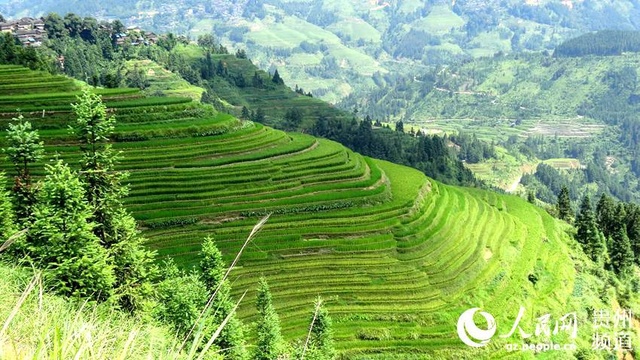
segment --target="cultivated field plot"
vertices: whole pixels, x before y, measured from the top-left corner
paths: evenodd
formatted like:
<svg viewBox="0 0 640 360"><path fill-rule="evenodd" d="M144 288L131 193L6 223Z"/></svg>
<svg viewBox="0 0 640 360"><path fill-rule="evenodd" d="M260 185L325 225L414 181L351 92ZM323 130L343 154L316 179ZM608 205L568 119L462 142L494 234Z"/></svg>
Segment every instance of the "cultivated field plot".
<svg viewBox="0 0 640 360"><path fill-rule="evenodd" d="M562 170L580 169L585 168L585 165L582 165L578 159L568 158L557 158L555 159L548 159L543 161L544 163L553 167L557 169Z"/></svg>
<svg viewBox="0 0 640 360"><path fill-rule="evenodd" d="M561 138L585 138L595 136L604 130L605 126L583 118L561 119L549 118L551 119L536 119L522 120L518 125L514 119L494 119L490 120L470 119L426 119L413 121L404 126L418 126L428 133L452 133L459 132L474 133L481 139L487 141L504 141L513 135L523 138L531 136L544 136L550 138L556 137Z"/></svg>
<svg viewBox="0 0 640 360"><path fill-rule="evenodd" d="M266 214L273 214L255 240L247 247L236 270L232 274L232 286L236 294L251 289L239 313L248 324L256 317L253 300L258 278L263 274L268 279L287 339L301 338L306 334L314 297L323 296L334 319L337 346L347 358L385 359L481 357L483 353L472 352L457 339L454 322L462 311L479 305L501 319L513 319L518 304L537 311L559 314L567 309L580 309L581 297L572 295L576 275L563 225L521 199L479 190L442 185L409 168L363 157L334 142L301 134L289 134L237 119L182 98L145 98L134 90L99 90L118 122L114 147L122 152L121 168L130 171L130 195L125 203L139 221L150 247L157 250L160 257L173 257L183 268L197 265L202 238L212 235L228 261L233 258L255 223ZM72 118L69 104L79 92L61 78L32 72L16 67L0 67L0 84L38 84L22 95L0 88L0 120L3 131L19 109L39 129L49 156L57 155L75 165L79 159L78 149L67 129ZM509 321L499 323L499 332L508 333ZM13 168L3 160L2 169L12 175ZM483 354L497 355L501 350L496 340L496 348ZM531 273L538 277L535 284L528 280Z"/></svg>
<svg viewBox="0 0 640 360"><path fill-rule="evenodd" d="M563 119L565 120L547 121L539 121L533 126L527 129L522 136L531 136L540 135L553 137L554 136L568 138L583 138L590 137L599 133L605 128L605 125L597 124L592 124L586 123L580 119Z"/></svg>
<svg viewBox="0 0 640 360"><path fill-rule="evenodd" d="M204 88L198 87L190 84L178 75L170 71L163 68L155 62L148 60L130 60L126 62L127 71L139 71L143 73L143 77L148 81L148 86L143 90L147 94L154 94L160 92L170 96L178 96L189 97L197 101L200 99L205 90Z"/></svg>

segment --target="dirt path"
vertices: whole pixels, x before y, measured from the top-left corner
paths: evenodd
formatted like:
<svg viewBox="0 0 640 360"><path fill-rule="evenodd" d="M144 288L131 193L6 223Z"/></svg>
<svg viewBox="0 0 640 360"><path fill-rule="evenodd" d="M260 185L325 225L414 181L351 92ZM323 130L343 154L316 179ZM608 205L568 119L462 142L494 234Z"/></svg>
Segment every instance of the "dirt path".
<svg viewBox="0 0 640 360"><path fill-rule="evenodd" d="M520 183L522 176L523 175L519 175L516 180L505 189L506 192L509 193L514 193L517 189L517 188Z"/></svg>
<svg viewBox="0 0 640 360"><path fill-rule="evenodd" d="M520 167L520 171L518 177L509 186L504 189L508 193L514 193L517 189L524 174L529 174L534 172L536 167L537 167L537 164L533 165L534 164L525 164Z"/></svg>

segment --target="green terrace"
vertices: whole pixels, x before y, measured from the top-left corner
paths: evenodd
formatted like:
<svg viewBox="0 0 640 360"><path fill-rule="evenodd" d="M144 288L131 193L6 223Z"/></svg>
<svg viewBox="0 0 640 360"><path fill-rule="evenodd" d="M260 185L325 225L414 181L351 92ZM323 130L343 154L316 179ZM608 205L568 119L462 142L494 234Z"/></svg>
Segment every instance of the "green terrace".
<svg viewBox="0 0 640 360"><path fill-rule="evenodd" d="M320 294L324 298L335 323L337 346L347 358L403 359L411 356L455 358L472 354L456 337L455 322L460 313L470 307L482 307L499 319L514 318L517 304L559 314L572 294L576 271L570 257L569 241L563 225L521 199L480 190L448 186L432 180L414 169L358 155L335 142L295 133L287 133L223 114L185 98L147 98L129 89L99 90L118 123L113 137L115 149L122 152L121 169L129 171L130 194L125 205L134 214L151 247L163 258L170 257L185 269L198 264L201 240L211 234L230 264L257 220L268 213L273 215L243 253L238 266L231 274L234 295L250 290L238 313L248 324L257 317L253 300L258 278L263 274L269 282L285 335L289 340L306 336L313 299ZM57 155L72 164L79 162L79 149L67 129L72 120L70 104L79 91L70 80L6 66L0 68L0 96L2 131L19 110L39 130L49 157ZM11 90L14 83L29 89L28 96ZM14 171L6 160L0 167L10 175ZM67 85L72 90L64 93L54 90ZM535 273L539 279L535 285L527 277ZM506 332L507 322L501 322L499 331ZM33 169L36 176L43 173L40 166Z"/></svg>

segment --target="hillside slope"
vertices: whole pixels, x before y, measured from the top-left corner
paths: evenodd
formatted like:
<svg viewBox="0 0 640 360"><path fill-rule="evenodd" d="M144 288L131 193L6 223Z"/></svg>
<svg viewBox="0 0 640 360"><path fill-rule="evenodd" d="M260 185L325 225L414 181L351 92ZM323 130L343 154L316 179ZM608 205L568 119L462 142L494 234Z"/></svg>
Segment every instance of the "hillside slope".
<svg viewBox="0 0 640 360"><path fill-rule="evenodd" d="M260 274L268 279L287 339L303 338L308 328L309 306L317 295L323 296L334 320L337 346L345 358L491 358L508 355L502 346L505 340L495 338L489 348L472 351L458 340L454 326L459 315L468 308L481 307L496 316L499 334L507 333L520 305L528 310L523 326L534 328L536 317L548 312L557 317L574 310L581 321L587 321L587 307L602 307L596 295L604 286L585 271L583 257L565 231L567 226L520 199L479 190L447 186L425 177L416 170L361 156L334 142L294 133L289 134L219 113L183 98L145 98L133 89L98 90L118 122L114 147L124 153L120 168L130 171L131 192L126 204L139 221L150 247L186 268L197 263L201 240L211 234L228 260L235 255L258 218L268 213L274 214L256 238L245 250L238 267L232 274L235 294L250 289L250 297ZM56 154L69 163L76 163L80 155L67 130L71 102L79 91L70 80L6 65L0 68L0 113L3 129L19 109L39 130L49 156ZM247 301L240 310L241 317L249 321L255 317L254 303ZM579 345L589 347L591 338L587 328L580 328ZM2 161L2 169L11 174L10 165ZM18 88L28 90L26 95L15 95ZM566 340L566 334L558 334L553 340Z"/></svg>
<svg viewBox="0 0 640 360"><path fill-rule="evenodd" d="M374 92L368 99L354 96L345 100L342 106L348 108L357 106L363 113L375 118L390 114L392 119L401 119L430 133L472 133L482 140L493 142L507 149L509 155L494 164L472 164L475 174L482 178L483 172L495 176L496 169L511 166L520 177L523 165L531 170L531 164L543 160L560 161L567 158L591 169L588 175L580 176L592 184L585 190L593 195L602 192L610 193L626 201L636 200L638 196L638 125L640 55L636 52L626 52L620 55L608 56L561 57L550 54L518 54L480 59L427 71L418 76L401 78L386 89ZM604 33L593 38L612 46L616 40ZM509 156L519 156L518 162L508 160ZM511 174L509 183L518 179ZM574 179L562 180L567 184ZM581 187L585 180L578 179ZM565 165L559 169L571 169ZM583 189L574 193L582 194Z"/></svg>
<svg viewBox="0 0 640 360"><path fill-rule="evenodd" d="M562 41L588 31L607 29L637 30L640 7L632 0L600 1L545 0L541 1L501 0L462 0L452 1L430 0L361 1L339 3L332 0L294 0L241 1L221 0L206 2L191 0L169 1L146 1L136 0L116 1L106 0L100 1L8 0L0 3L0 12L6 16L43 15L54 11L59 13L74 12L81 16L114 19L160 32L170 31L191 36L213 33L227 45L248 49L250 57L264 70L274 67L283 68L282 74L287 83L296 84L333 103L352 93L359 94L371 88L382 86L396 74L410 74L423 69L425 65L444 64L463 59L491 56L498 52L508 53L535 50L551 49Z"/></svg>

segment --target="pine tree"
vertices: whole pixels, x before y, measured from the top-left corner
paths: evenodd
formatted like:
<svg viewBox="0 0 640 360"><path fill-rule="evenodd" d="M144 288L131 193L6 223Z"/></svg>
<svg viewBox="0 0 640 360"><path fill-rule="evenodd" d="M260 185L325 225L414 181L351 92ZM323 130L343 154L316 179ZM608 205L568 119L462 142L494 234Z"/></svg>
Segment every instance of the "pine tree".
<svg viewBox="0 0 640 360"><path fill-rule="evenodd" d="M329 121L326 116L322 115L320 115L314 125L313 132L314 130L314 135L319 136L327 137L329 134Z"/></svg>
<svg viewBox="0 0 640 360"><path fill-rule="evenodd" d="M395 125L395 131L400 133L404 133L404 126L403 121L397 121Z"/></svg>
<svg viewBox="0 0 640 360"><path fill-rule="evenodd" d="M121 184L128 174L114 170L119 158L108 142L115 125L115 119L107 116L106 107L99 96L86 89L78 98L78 103L72 105L77 118L74 130L81 144L83 156L80 166L85 183L87 201L93 213L92 219L96 224L94 231L104 248L108 249L111 263L115 266L116 281L115 288L118 303L126 310L135 311L147 303L153 291L151 281L156 275L157 269L154 263L155 254L144 247L144 239L136 228L135 219L125 210L122 200L128 193L127 187Z"/></svg>
<svg viewBox="0 0 640 360"><path fill-rule="evenodd" d="M558 196L557 207L558 215L559 219L569 222L571 219L571 203L567 186L563 186Z"/></svg>
<svg viewBox="0 0 640 360"><path fill-rule="evenodd" d="M163 277L162 281L157 284L157 297L158 301L157 305L153 310L155 317L172 328L177 333L179 337L183 338L187 335L202 311L206 304L208 295L206 287L201 278L195 271L189 272L185 272L178 269L174 262L170 259L164 263L162 267Z"/></svg>
<svg viewBox="0 0 640 360"><path fill-rule="evenodd" d="M614 233L611 240L610 259L611 257L611 266L615 273L621 276L624 276L630 273L634 262L634 256L628 236L627 237L626 225L621 225Z"/></svg>
<svg viewBox="0 0 640 360"><path fill-rule="evenodd" d="M10 192L4 190L6 185L6 176L4 172L0 172L0 246L13 235L17 230L15 222L15 217L12 206L11 201Z"/></svg>
<svg viewBox="0 0 640 360"><path fill-rule="evenodd" d="M264 123L266 119L265 116L264 110L262 108L258 108L254 116L253 121L260 123Z"/></svg>
<svg viewBox="0 0 640 360"><path fill-rule="evenodd" d="M284 125L286 129L293 131L297 130L301 123L303 119L303 115L302 111L297 108L293 108L287 110L284 117Z"/></svg>
<svg viewBox="0 0 640 360"><path fill-rule="evenodd" d="M634 253L634 258L637 264L640 264L640 209L636 206L634 206L634 210L629 212L629 217L630 221L627 229L628 231L628 236L631 243L632 249Z"/></svg>
<svg viewBox="0 0 640 360"><path fill-rule="evenodd" d="M44 151L43 143L39 141L39 136L37 131L32 129L30 122L24 120L22 114L16 119L12 119L18 124L9 124L7 131L7 139L8 147L4 149L10 161L13 163L17 173L13 189L15 205L14 205L17 221L22 225L26 225L31 217L36 198L36 190L32 183L29 168L30 164L35 162L42 158Z"/></svg>
<svg viewBox="0 0 640 360"><path fill-rule="evenodd" d="M96 234L100 239L104 246L109 247L113 240L109 237L113 232L111 208L117 207L120 198L126 190L120 184L123 174L113 172L117 159L117 155L108 143L108 137L115 128L115 119L106 115L106 107L99 96L86 89L78 98L78 104L72 104L77 119L74 130L80 142L83 155L81 163L81 170L87 186L87 201L92 207L94 214L94 220L100 225L95 228Z"/></svg>
<svg viewBox="0 0 640 360"><path fill-rule="evenodd" d="M277 69L276 69L274 73L272 78L272 82L278 85L283 85L284 83L284 81L280 76Z"/></svg>
<svg viewBox="0 0 640 360"><path fill-rule="evenodd" d="M236 52L235 56L239 59L247 59L247 55L245 50L243 49L238 49Z"/></svg>
<svg viewBox="0 0 640 360"><path fill-rule="evenodd" d="M252 78L252 86L256 88L262 88L264 87L264 83L262 78L258 73L256 70Z"/></svg>
<svg viewBox="0 0 640 360"><path fill-rule="evenodd" d="M38 203L34 210L34 220L27 237L25 249L28 255L38 267L47 268L46 277L52 287L62 294L75 297L105 300L111 297L115 279L112 265L109 262L106 250L100 246L100 242L93 232L95 224L90 222L91 210L86 202L84 186L78 177L66 164L59 160L52 165L45 165L47 173L38 196Z"/></svg>
<svg viewBox="0 0 640 360"><path fill-rule="evenodd" d="M249 120L251 117L251 115L247 107L245 106L243 106L241 116L242 119Z"/></svg>
<svg viewBox="0 0 640 360"><path fill-rule="evenodd" d="M335 358L336 354L333 342L332 320L323 305L322 299L318 297L315 303L313 316L312 317L311 336L309 340L309 359L320 360L331 360Z"/></svg>
<svg viewBox="0 0 640 360"><path fill-rule="evenodd" d="M603 193L600 198L596 206L596 220L599 228L602 232L606 238L612 237L615 230L617 226L616 224L615 203L610 197Z"/></svg>
<svg viewBox="0 0 640 360"><path fill-rule="evenodd" d="M131 312L142 310L148 305L152 304L151 298L154 292L153 281L158 277L159 271L155 263L155 252L149 250L144 246L146 241L137 228L135 219L124 208L116 209L112 217L112 224L114 232L111 237L113 241L108 251L110 263L114 266L114 270L116 277L116 282L114 283L115 299L122 308Z"/></svg>
<svg viewBox="0 0 640 360"><path fill-rule="evenodd" d="M577 229L576 240L581 243L586 254L595 262L602 262L606 248L604 238L602 234L599 230L596 223L594 214L591 205L589 196L586 194L582 201L578 215L576 216L575 225Z"/></svg>
<svg viewBox="0 0 640 360"><path fill-rule="evenodd" d="M208 329L213 330L233 311L234 305L231 298L230 289L228 282L224 277L226 267L223 260L222 255L212 238L206 237L202 245L202 259L200 263L200 268L202 275L203 282L206 284L207 290L211 293L218 289L216 296L213 301L211 308L213 312ZM226 358L234 360L243 359L247 356L244 346L244 336L242 325L234 313L231 317L215 342L215 343L222 351Z"/></svg>
<svg viewBox="0 0 640 360"><path fill-rule="evenodd" d="M281 335L281 331L279 319L272 302L272 298L271 293L265 278L263 276L260 280L257 297L257 309L260 316L257 326L257 347L253 357L256 360L276 360L282 353L283 340Z"/></svg>
<svg viewBox="0 0 640 360"><path fill-rule="evenodd" d="M527 193L527 201L532 204L535 204L536 202L536 196L534 191L530 190Z"/></svg>

